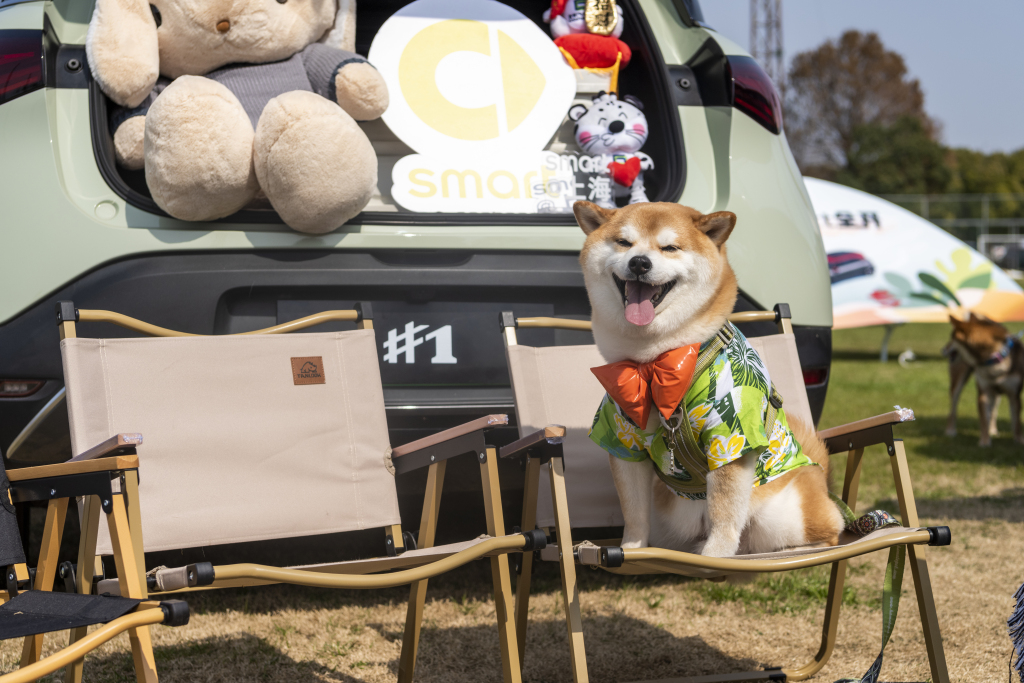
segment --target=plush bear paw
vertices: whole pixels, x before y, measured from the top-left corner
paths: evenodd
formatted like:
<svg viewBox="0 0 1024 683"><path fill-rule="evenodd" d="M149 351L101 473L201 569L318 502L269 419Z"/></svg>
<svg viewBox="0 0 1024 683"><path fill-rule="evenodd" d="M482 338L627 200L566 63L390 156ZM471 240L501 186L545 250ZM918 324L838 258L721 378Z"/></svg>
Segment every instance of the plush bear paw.
<svg viewBox="0 0 1024 683"><path fill-rule="evenodd" d="M294 91L275 97L265 107L257 126L254 144L255 169L261 187L284 222L295 230L311 234L322 234L336 229L361 211L370 200L377 183L377 157L369 140L352 117L335 104L311 92Z"/></svg>
<svg viewBox="0 0 1024 683"><path fill-rule="evenodd" d="M144 150L145 116L135 116L126 120L118 127L113 136L116 161L122 167L129 170L141 170L144 166Z"/></svg>
<svg viewBox="0 0 1024 683"><path fill-rule="evenodd" d="M389 94L384 79L374 67L366 62L352 62L341 68L335 76L335 87L338 104L353 118L358 121L367 121L379 118L387 108L389 103Z"/></svg>
<svg viewBox="0 0 1024 683"><path fill-rule="evenodd" d="M145 166L147 183L156 203L171 216L187 221L208 221L227 216L241 209L254 197L258 189L253 163L253 127L240 102L224 85L203 77L183 76L172 82L157 98L146 117L145 136Z"/></svg>

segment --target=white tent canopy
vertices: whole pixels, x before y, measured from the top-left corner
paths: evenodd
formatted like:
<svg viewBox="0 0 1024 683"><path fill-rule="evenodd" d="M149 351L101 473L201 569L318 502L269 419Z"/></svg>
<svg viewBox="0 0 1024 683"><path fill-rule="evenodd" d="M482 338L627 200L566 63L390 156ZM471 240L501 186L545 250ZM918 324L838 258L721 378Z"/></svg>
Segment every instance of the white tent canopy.
<svg viewBox="0 0 1024 683"><path fill-rule="evenodd" d="M951 313L962 318L971 310L998 321L1024 321L1024 291L1007 274L978 252L928 221L890 202L852 188L812 178L804 178L815 211L829 262L832 285L834 328L838 329L910 322L946 322Z"/></svg>

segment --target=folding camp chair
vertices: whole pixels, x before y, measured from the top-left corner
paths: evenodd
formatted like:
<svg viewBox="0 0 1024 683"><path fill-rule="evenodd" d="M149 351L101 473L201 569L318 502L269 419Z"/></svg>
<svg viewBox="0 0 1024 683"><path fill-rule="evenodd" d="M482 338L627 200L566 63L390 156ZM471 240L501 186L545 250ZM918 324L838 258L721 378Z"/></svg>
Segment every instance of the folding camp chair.
<svg viewBox="0 0 1024 683"><path fill-rule="evenodd" d="M67 562L58 569L58 556L69 498L80 496L97 501L91 523L93 537L99 521L98 510L106 512L110 536L126 553L118 556L119 575L132 578L134 555L133 543L127 524L124 487L118 485L139 466L137 456L129 443L95 450L81 458L61 464L18 469L8 474L0 460L0 567L4 568L4 590L0 591L0 639L25 638L20 669L0 677L0 683L21 683L35 680L68 665L80 665L84 655L125 631L129 631L137 671L156 671L147 626L161 623L172 626L187 624L189 617L188 604L177 599L163 602L86 594L75 587ZM35 501L48 501L38 565L28 570L14 506ZM69 646L40 661L44 633L76 629ZM52 592L58 572L64 580L64 592ZM106 624L87 635L87 626ZM120 455L104 458L116 450Z"/></svg>
<svg viewBox="0 0 1024 683"><path fill-rule="evenodd" d="M370 306L326 312L252 333L214 336L185 335L106 311L76 310L71 302L61 302L58 311L72 443L75 450L129 430L146 435L138 471L125 474L129 526L134 544L127 550L102 534L82 537L80 584L88 586L97 555L114 554L127 596L138 599L198 589L282 583L348 589L412 586L398 679L412 680L427 580L479 558L490 557L504 681L520 681L507 554L541 548L546 542L542 531L505 535L495 450L486 440L487 429L508 422L505 415L491 415L394 449L390 448ZM383 557L286 568L249 564L214 566L207 562L146 572L143 551L159 551L340 533L381 527ZM480 463L488 535L461 543L433 547L447 459L469 453ZM394 477L425 466L429 470L417 545L401 528ZM76 337L76 324L110 322L151 337L92 339ZM342 332L289 335L281 334L329 321L352 321L358 329ZM117 590L109 580L100 580L96 592ZM86 503L84 520L98 513Z"/></svg>
<svg viewBox="0 0 1024 683"><path fill-rule="evenodd" d="M618 540L589 542L578 536L574 545L570 529L623 527L623 520L606 453L588 438L588 431L605 391L589 369L605 363L595 346L559 346L535 348L517 344L516 328L551 328L590 331L589 321L548 318L515 318L512 313L502 313L501 322L515 397L521 440L500 449L500 456L527 458L522 528L553 527L556 542L540 553L543 559L559 560L575 682L588 680L574 564L598 567L617 574L669 574L716 579L735 573L781 571L832 564L820 651L806 665L746 673L671 679L680 681L803 680L817 673L830 658L835 642L848 559L870 552L905 544L909 555L933 680L938 683L949 681L929 578L924 545L948 545L948 527L920 528L903 442L893 437L892 426L914 417L912 411L900 410L819 432L831 453L849 452L841 500L855 509L863 450L870 445L885 444L890 457L904 527L880 529L861 538L844 531L837 547L787 551L722 559L656 548L621 549ZM788 305L779 304L774 311L733 313L729 320L734 323L776 322L779 334L747 338L765 362L775 386L784 398L787 414L813 425L791 326ZM532 558L525 554L516 592L516 620L521 657L525 645ZM550 494L538 486L545 466L551 479Z"/></svg>

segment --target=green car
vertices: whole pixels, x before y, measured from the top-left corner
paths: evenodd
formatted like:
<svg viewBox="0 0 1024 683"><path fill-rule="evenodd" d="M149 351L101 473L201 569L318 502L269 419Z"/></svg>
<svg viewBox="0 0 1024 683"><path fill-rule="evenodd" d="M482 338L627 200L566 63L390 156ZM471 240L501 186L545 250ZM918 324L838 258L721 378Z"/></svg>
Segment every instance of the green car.
<svg viewBox="0 0 1024 683"><path fill-rule="evenodd" d="M371 303L394 445L486 413L508 412L513 420L505 437L514 436L514 411L498 321L501 310L524 316L590 317L577 257L584 237L566 204L548 203L528 212L416 211L396 200L392 184L401 160L413 152L382 120L361 124L379 156L379 190L363 212L328 234L311 236L288 229L265 200L212 223L185 222L168 216L150 196L143 171L125 170L116 164L110 122L113 106L91 77L84 46L94 0L0 0L0 425L0 447L9 467L60 461L71 455L54 303L71 299L81 308L114 310L161 326L199 334L230 334L271 326L322 310ZM739 217L728 250L742 290L737 310L764 309L781 302L790 304L810 402L817 419L825 399L831 355L831 301L828 266L811 204L786 141L778 96L766 73L739 46L704 24L698 0L618 0L625 23L621 39L632 48L632 62L618 76L619 96L639 99L650 129L643 150L654 166L643 175L648 199L682 203L706 212L728 209ZM366 56L380 28L407 0L364 0L359 7L355 49ZM584 332L523 330L520 343L536 345L590 343ZM573 158L573 120L567 117L545 151ZM505 0L546 33L545 0ZM81 326L84 336L125 336L123 329L99 323ZM582 163L578 169L577 197L590 198ZM458 175L459 196L473 197ZM465 491L477 491L470 468ZM752 323L747 334L764 334Z"/></svg>

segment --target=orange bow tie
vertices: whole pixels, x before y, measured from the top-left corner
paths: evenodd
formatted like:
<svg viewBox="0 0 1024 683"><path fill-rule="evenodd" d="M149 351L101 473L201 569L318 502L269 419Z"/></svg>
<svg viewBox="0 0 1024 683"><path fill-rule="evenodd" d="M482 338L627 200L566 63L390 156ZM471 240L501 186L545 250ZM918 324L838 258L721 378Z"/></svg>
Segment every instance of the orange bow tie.
<svg viewBox="0 0 1024 683"><path fill-rule="evenodd" d="M693 344L666 352L650 363L638 363L628 360L597 367L591 369L613 400L641 429L645 429L653 403L666 419L670 417L691 385L699 351L699 344Z"/></svg>

